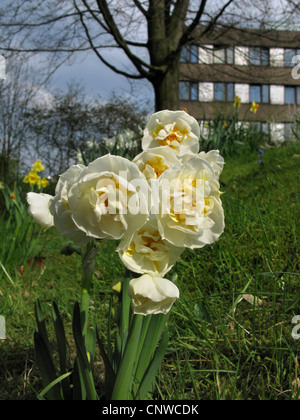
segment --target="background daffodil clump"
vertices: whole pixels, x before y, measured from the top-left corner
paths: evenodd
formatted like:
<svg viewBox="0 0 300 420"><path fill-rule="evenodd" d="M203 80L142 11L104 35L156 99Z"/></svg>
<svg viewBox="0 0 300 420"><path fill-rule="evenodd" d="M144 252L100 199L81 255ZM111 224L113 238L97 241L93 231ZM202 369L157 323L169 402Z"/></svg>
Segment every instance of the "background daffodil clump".
<svg viewBox="0 0 300 420"><path fill-rule="evenodd" d="M23 181L24 183L28 183L32 187L36 185L37 185L38 189L45 188L46 188L49 182L46 177L42 178L38 175L38 172L42 172L45 168L41 161L37 160L32 166L30 172L24 177Z"/></svg>

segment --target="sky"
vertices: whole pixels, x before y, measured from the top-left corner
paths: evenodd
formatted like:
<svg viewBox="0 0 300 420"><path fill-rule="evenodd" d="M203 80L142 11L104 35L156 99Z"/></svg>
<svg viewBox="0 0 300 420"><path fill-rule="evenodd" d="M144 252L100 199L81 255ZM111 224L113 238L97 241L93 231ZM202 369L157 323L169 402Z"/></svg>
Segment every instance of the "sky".
<svg viewBox="0 0 300 420"><path fill-rule="evenodd" d="M119 96L125 98L129 97L139 102L145 100L150 100L150 106L154 106L154 97L151 86L148 81L130 81L125 77L114 72L101 62L93 52L82 56L77 55L71 62L63 65L55 72L52 82L52 87L64 90L69 83L79 83L85 90L87 96L92 98L97 97L104 102L109 99L113 92Z"/></svg>
<svg viewBox="0 0 300 420"><path fill-rule="evenodd" d="M120 91L127 91L131 88L127 80L127 79L115 73L106 66L102 62L92 53L82 58L77 58L76 61L69 64L65 64L60 67L55 74L53 79L55 86L64 88L69 83L75 81L79 82L86 88L87 94L96 95L107 98L113 90Z"/></svg>

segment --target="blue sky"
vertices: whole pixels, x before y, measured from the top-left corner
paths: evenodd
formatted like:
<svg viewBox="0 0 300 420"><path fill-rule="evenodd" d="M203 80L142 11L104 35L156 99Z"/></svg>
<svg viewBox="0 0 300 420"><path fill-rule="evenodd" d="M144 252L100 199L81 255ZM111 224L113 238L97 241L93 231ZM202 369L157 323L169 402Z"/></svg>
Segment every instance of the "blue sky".
<svg viewBox="0 0 300 420"><path fill-rule="evenodd" d="M152 102L153 102L153 95L152 88L149 82L145 81L133 81L129 82L128 79L123 76L117 74L102 63L93 52L80 56L78 55L73 58L71 63L62 65L57 71L54 76L53 85L56 88L65 88L69 82L79 82L86 91L87 96L94 97L99 97L104 101L108 99L111 95L114 92L121 97L126 97L130 96L134 99L143 100L144 97ZM134 90L132 91L133 83L134 85Z"/></svg>

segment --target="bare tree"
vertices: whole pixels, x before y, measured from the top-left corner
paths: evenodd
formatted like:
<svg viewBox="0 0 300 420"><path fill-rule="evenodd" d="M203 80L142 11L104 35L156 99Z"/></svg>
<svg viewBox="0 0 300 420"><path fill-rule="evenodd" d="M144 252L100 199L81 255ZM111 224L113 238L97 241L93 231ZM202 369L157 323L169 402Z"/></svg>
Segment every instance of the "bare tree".
<svg viewBox="0 0 300 420"><path fill-rule="evenodd" d="M68 54L94 52L99 60L115 72L133 80L146 79L152 84L155 94L155 110L166 108L174 109L179 107L178 88L180 55L183 47L200 42L202 36L206 35L217 26L225 25L225 32L229 26L264 27L272 24L273 29L285 27L289 29L291 24L299 14L299 3L294 0L124 0L49 0L42 2L38 0L16 0L12 3L7 0L2 0L0 8L0 40L3 51L19 51L55 53L56 63ZM118 51L117 57L111 54L112 49ZM204 27L203 31L199 31L199 26Z"/></svg>
<svg viewBox="0 0 300 420"><path fill-rule="evenodd" d="M0 80L0 154L1 158L0 165L0 178L6 182L11 178L11 170L13 165L16 171L20 163L21 150L25 150L28 145L27 140L27 132L28 126L25 115L31 102L39 89L38 81L35 79L26 59L23 55L13 55L6 60L7 74L6 80Z"/></svg>
<svg viewBox="0 0 300 420"><path fill-rule="evenodd" d="M134 80L146 79L152 84L155 94L155 106L157 110L164 108L174 109L179 107L178 87L180 55L183 47L195 42L195 30L200 23L205 24L207 31L215 25L228 8L235 0L220 0L215 8L206 10L207 6L215 2L207 0L105 0L49 0L45 2L17 0L7 8L7 0L0 10L0 26L3 30L2 43L4 51L37 51L61 53L82 52L92 50L103 63L117 73ZM113 62L109 54L112 48L120 50L119 62Z"/></svg>
<svg viewBox="0 0 300 420"><path fill-rule="evenodd" d="M51 95L50 107L40 103L30 108L25 116L28 127L27 140L30 145L28 154L31 158L31 163L37 159L41 159L46 168L47 174L54 176L65 171L70 165L75 163L79 151L83 152L83 155L92 154L92 149L98 152L105 149L106 139L115 138L117 133L121 134L125 128L134 132L139 132L145 121L145 113L128 101L112 96L107 103L102 104L95 99L91 99L86 95L82 86L73 84L68 86L66 92L56 91Z"/></svg>

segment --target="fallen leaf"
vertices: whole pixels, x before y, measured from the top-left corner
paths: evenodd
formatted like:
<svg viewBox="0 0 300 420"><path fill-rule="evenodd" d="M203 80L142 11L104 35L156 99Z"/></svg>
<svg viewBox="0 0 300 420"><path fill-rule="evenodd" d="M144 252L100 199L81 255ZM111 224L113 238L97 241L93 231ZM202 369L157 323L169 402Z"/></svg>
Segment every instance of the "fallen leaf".
<svg viewBox="0 0 300 420"><path fill-rule="evenodd" d="M253 295L249 294L244 294L243 297L246 301L252 305L264 306L267 303L264 300L260 299L257 297Z"/></svg>
<svg viewBox="0 0 300 420"><path fill-rule="evenodd" d="M45 257L35 257L28 259L28 260L26 264L26 270L31 270L38 269L42 271L40 272L43 272L45 268ZM18 267L18 272L20 276L23 276L24 272L24 265L22 265Z"/></svg>
<svg viewBox="0 0 300 420"><path fill-rule="evenodd" d="M251 294L243 294L236 304L233 312L235 313L237 305L242 301L245 300L249 303L254 306L257 305L261 307L267 304L266 303L264 300L260 299L257 297Z"/></svg>

